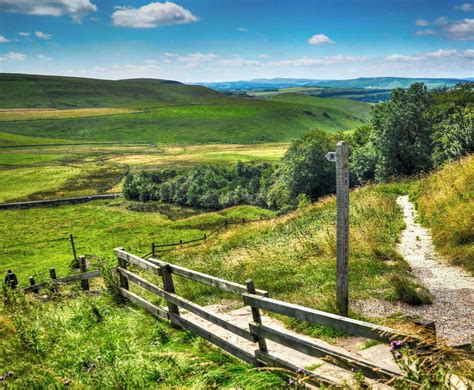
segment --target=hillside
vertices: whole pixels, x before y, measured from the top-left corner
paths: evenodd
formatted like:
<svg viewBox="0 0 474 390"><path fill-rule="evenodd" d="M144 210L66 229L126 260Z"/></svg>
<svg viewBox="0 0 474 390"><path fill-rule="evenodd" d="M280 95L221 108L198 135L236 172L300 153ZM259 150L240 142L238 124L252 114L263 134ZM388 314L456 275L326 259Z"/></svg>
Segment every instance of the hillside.
<svg viewBox="0 0 474 390"><path fill-rule="evenodd" d="M435 88L443 86L452 86L462 82L466 82L470 80L447 78L415 78L393 77L369 77L363 78L340 80L302 79L283 78L267 79L257 79L237 81L206 83L200 83L200 84L214 89L220 91L242 90L275 89L293 87L302 87L307 86L333 88L356 88L381 89L408 88L412 83L423 82L430 88Z"/></svg>
<svg viewBox="0 0 474 390"><path fill-rule="evenodd" d="M474 232L473 228L474 222L474 155L470 156L445 166L416 183L412 191L412 195L416 202L420 213L421 222L431 229L433 236L433 241L438 251L454 265L458 265L463 267L474 275Z"/></svg>
<svg viewBox="0 0 474 390"><path fill-rule="evenodd" d="M223 97L218 93L205 87L185 85L174 81L152 79L133 79L116 81L69 77L14 74L0 74L0 108L79 108L102 107L140 107L176 104L186 104L206 102Z"/></svg>
<svg viewBox="0 0 474 390"><path fill-rule="evenodd" d="M0 142L6 132L26 136L68 140L93 141L201 144L206 143L243 143L250 144L272 142L288 142L315 128L330 131L341 131L350 130L365 123L369 106L358 105L360 112L354 110L349 115L336 108L323 108L330 114L329 118L321 117L320 110L314 102L310 104L231 97L201 86L191 86L163 80L138 79L114 81L48 76L2 74L0 78ZM39 143L37 139L30 143Z"/></svg>

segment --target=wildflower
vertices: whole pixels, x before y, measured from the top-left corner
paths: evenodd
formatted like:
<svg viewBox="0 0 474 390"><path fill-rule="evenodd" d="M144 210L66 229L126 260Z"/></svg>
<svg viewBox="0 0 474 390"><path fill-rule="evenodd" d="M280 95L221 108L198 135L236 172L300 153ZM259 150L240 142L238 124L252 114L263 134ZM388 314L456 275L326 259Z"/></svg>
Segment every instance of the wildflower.
<svg viewBox="0 0 474 390"><path fill-rule="evenodd" d="M395 358L399 359L400 357L401 359L402 355L401 353L397 351L396 353L395 351Z"/></svg>
<svg viewBox="0 0 474 390"><path fill-rule="evenodd" d="M65 386L69 386L71 384L71 380L69 379L64 379L63 383Z"/></svg>
<svg viewBox="0 0 474 390"><path fill-rule="evenodd" d="M390 351L394 351L398 349L403 345L403 342L400 340L394 340L390 342Z"/></svg>
<svg viewBox="0 0 474 390"><path fill-rule="evenodd" d="M0 376L0 381L3 381L4 377L2 376Z"/></svg>
<svg viewBox="0 0 474 390"><path fill-rule="evenodd" d="M295 384L295 383L294 379L290 379L289 381L289 385L291 385Z"/></svg>
<svg viewBox="0 0 474 390"><path fill-rule="evenodd" d="M7 377L11 377L15 374L11 371L10 371L6 374Z"/></svg>
<svg viewBox="0 0 474 390"><path fill-rule="evenodd" d="M300 374L304 372L305 371L301 368L298 368L297 371L298 374Z"/></svg>

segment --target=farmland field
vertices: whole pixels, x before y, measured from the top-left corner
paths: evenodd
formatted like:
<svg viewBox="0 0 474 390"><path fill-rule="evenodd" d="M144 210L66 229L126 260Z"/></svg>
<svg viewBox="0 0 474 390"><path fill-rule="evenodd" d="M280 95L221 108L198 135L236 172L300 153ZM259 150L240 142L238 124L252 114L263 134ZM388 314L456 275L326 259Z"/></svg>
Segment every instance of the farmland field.
<svg viewBox="0 0 474 390"><path fill-rule="evenodd" d="M65 109L61 110L53 109L0 109L0 121L23 121L30 120L53 119L80 118L82 117L101 116L108 115L125 114L137 112L138 111L124 108L83 108L81 109Z"/></svg>

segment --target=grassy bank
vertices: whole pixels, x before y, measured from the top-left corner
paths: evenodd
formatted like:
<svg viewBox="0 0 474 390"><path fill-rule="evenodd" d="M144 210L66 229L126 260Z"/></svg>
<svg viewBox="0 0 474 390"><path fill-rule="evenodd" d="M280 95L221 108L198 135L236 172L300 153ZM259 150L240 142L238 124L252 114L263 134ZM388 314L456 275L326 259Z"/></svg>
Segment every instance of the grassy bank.
<svg viewBox="0 0 474 390"><path fill-rule="evenodd" d="M101 297L87 297L78 293L74 298L57 297L51 301L25 301L8 308L0 306L0 376L4 376L0 388L100 388L104 389L194 387L257 388L261 389L282 386L287 379L270 372L259 371L222 352L201 339L183 331L176 331L167 324L132 306L116 305L106 292ZM4 377L10 371L14 374L10 377Z"/></svg>
<svg viewBox="0 0 474 390"><path fill-rule="evenodd" d="M471 155L457 162L447 165L417 182L413 187L412 194L416 202L420 217L422 223L431 229L434 243L438 252L453 264L460 265L474 274L474 176L474 156Z"/></svg>
<svg viewBox="0 0 474 390"><path fill-rule="evenodd" d="M68 239L70 233L74 235L78 254L112 258L114 248L120 246L142 255L151 252L151 242L164 243L175 242L181 239L185 241L203 237L204 234L223 224L225 220L236 221L243 218L252 219L273 215L273 212L249 206L234 207L220 212L201 213L172 206L139 205L121 200L96 201L85 204L38 208L26 210L4 210L0 212L0 254L2 258L2 272L9 268L13 269L18 275L22 284L27 284L27 280L30 275L38 274L38 281L47 276L48 267L56 267L60 275L64 276L70 273L70 265L73 257L70 243ZM153 210L147 213L139 210Z"/></svg>

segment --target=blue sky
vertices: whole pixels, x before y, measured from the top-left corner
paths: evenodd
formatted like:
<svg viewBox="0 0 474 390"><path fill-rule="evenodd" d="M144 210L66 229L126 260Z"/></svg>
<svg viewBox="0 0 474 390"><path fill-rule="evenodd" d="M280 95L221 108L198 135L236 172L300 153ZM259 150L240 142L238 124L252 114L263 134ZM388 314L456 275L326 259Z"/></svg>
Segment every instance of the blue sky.
<svg viewBox="0 0 474 390"><path fill-rule="evenodd" d="M114 79L140 77L174 79L187 82L235 80L267 77L289 77L327 79L378 76L435 77L473 77L474 71L474 4L466 1L410 0L179 0L175 2L155 2L148 0L0 0L0 72L13 72L68 75Z"/></svg>

